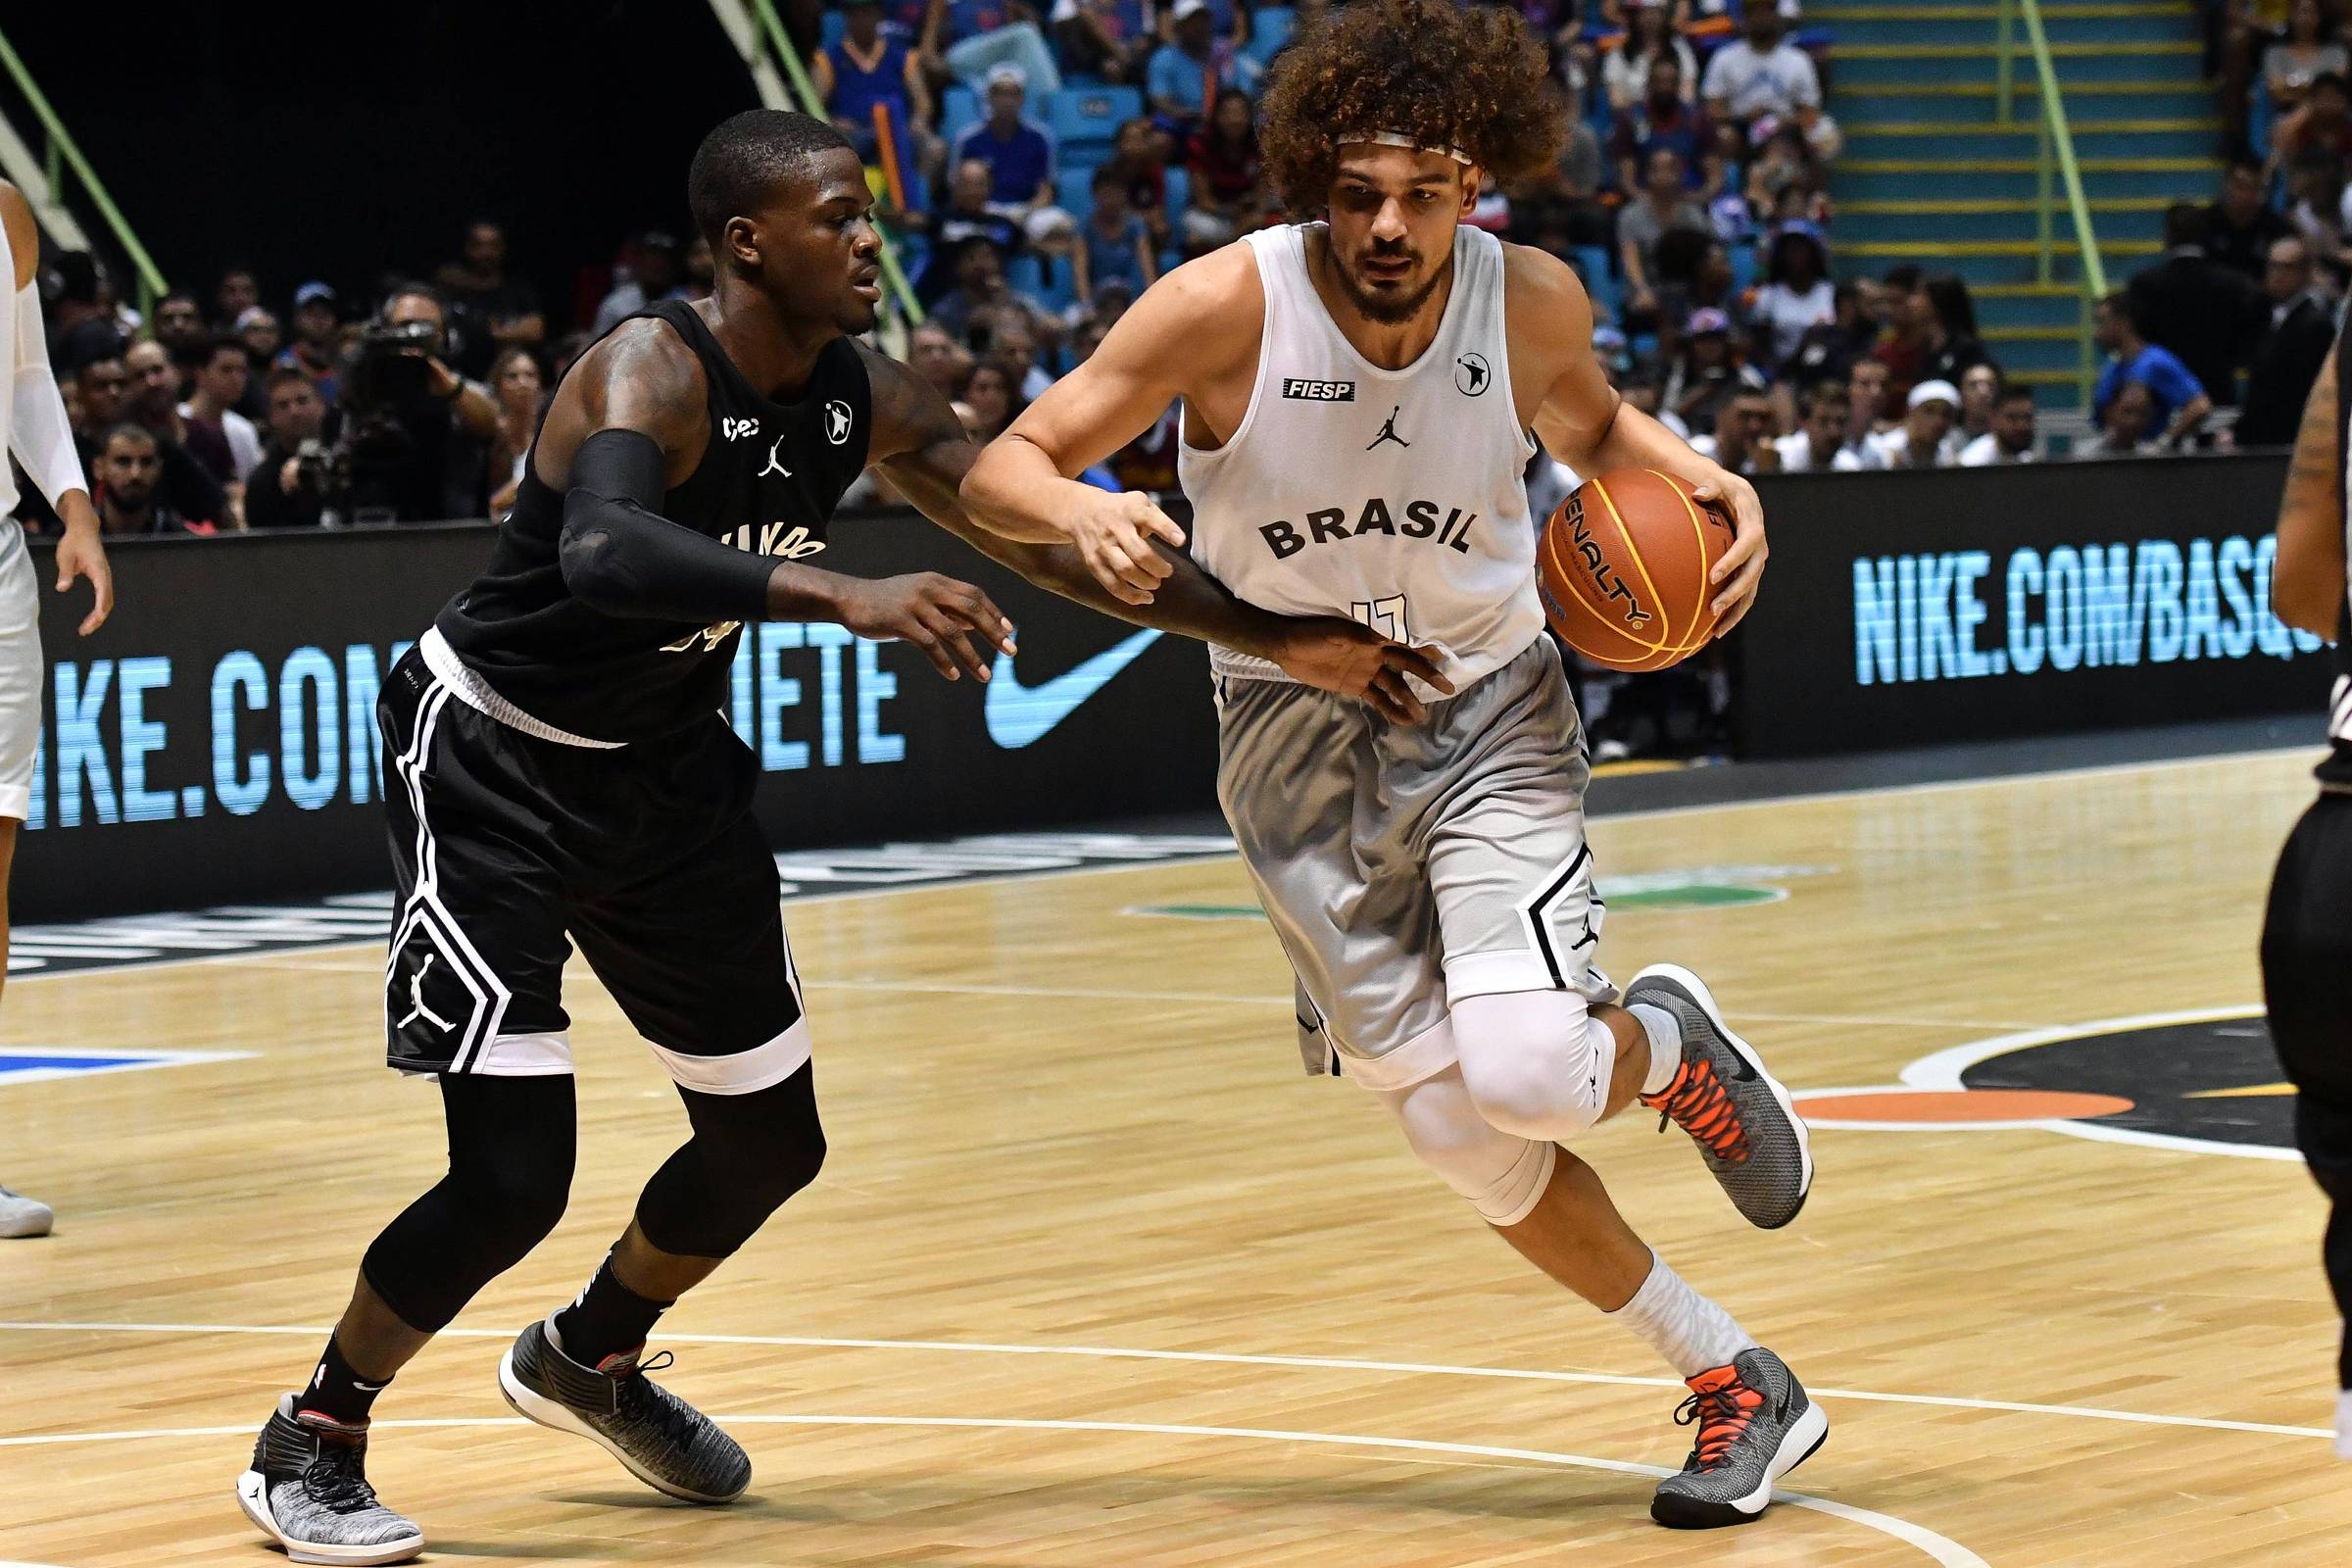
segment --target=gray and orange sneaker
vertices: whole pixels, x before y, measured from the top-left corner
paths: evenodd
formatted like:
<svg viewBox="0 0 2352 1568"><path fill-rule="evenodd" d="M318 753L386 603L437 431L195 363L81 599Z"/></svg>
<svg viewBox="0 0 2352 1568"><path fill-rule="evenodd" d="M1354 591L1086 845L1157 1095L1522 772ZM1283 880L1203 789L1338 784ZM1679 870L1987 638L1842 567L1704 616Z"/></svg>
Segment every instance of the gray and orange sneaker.
<svg viewBox="0 0 2352 1568"><path fill-rule="evenodd" d="M1788 1224L1802 1207L1812 1183L1813 1165L1806 1126L1793 1110L1788 1091L1765 1070L1754 1049L1730 1030L1709 990L1693 973L1673 964L1659 964L1641 971L1626 989L1624 1004L1659 1006L1676 1017L1681 1026L1683 1057L1676 1073L1663 1092L1640 1097L1642 1104L1660 1113L1660 1131L1669 1120L1683 1127L1697 1144L1704 1162L1741 1214L1758 1229L1775 1229Z"/></svg>
<svg viewBox="0 0 2352 1568"><path fill-rule="evenodd" d="M1769 1504L1775 1482L1808 1458L1826 1441L1827 1419L1783 1361L1771 1351L1759 1348L1740 1352L1730 1365L1705 1371L1686 1381L1693 1393L1676 1411L1677 1424L1698 1424L1695 1444L1681 1472L1660 1482L1650 1512L1658 1523L1676 1528L1704 1529L1745 1524L1757 1518Z"/></svg>

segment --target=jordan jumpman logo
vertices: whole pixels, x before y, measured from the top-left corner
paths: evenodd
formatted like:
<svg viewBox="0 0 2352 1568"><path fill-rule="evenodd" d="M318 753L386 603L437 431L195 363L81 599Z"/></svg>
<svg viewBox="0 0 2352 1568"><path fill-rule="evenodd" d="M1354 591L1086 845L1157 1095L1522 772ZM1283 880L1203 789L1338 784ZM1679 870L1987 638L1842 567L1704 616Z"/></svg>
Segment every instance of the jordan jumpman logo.
<svg viewBox="0 0 2352 1568"><path fill-rule="evenodd" d="M413 1005L412 1011L393 1025L395 1030L401 1029L421 1016L445 1033L453 1027L452 1023L431 1011L422 999L421 990L425 977L438 956L429 953L412 978L411 987Z"/></svg>
<svg viewBox="0 0 2352 1568"><path fill-rule="evenodd" d="M1367 445L1366 451L1373 450L1385 442L1393 442L1402 447L1409 448L1410 443L1396 433L1395 425L1401 409L1400 405L1393 407L1392 413L1384 422L1379 433L1373 442Z"/></svg>

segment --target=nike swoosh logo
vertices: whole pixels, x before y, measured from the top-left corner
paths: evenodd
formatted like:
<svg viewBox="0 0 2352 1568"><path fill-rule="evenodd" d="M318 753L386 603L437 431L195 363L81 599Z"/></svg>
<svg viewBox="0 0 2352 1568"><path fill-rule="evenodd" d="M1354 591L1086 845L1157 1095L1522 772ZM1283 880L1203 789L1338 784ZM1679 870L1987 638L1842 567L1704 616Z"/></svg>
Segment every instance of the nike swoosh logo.
<svg viewBox="0 0 2352 1568"><path fill-rule="evenodd" d="M371 1384L360 1381L355 1378L352 1386L358 1391L368 1393L379 1393L389 1384Z"/></svg>
<svg viewBox="0 0 2352 1568"><path fill-rule="evenodd" d="M1010 655L998 654L985 693L984 718L991 740L1002 749L1016 750L1032 745L1052 731L1162 635L1157 629L1144 629L1057 676L1032 687L1019 683Z"/></svg>

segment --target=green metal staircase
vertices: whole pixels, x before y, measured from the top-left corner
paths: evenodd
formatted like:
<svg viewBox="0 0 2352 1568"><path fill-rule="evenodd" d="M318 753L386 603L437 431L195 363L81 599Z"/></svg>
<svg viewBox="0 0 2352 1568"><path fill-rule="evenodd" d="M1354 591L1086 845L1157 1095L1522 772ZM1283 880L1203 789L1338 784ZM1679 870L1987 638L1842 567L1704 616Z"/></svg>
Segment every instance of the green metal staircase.
<svg viewBox="0 0 2352 1568"><path fill-rule="evenodd" d="M1846 133L1845 153L1833 171L1834 238L1841 270L1876 274L1898 261L1958 273L1971 284L1987 346L2013 376L2038 388L2045 407L2081 407L2093 366L2087 331L2090 285L2126 275L2158 252L2162 210L2175 200L2210 200L2216 188L2221 126L2202 68L2196 20L2188 0L1815 0L1805 16L1836 33L1829 107ZM2066 177L2069 142L2094 253L2086 266ZM2043 114L2043 65L2059 90L2057 118ZM2046 61L2036 61L2035 32L2047 39Z"/></svg>

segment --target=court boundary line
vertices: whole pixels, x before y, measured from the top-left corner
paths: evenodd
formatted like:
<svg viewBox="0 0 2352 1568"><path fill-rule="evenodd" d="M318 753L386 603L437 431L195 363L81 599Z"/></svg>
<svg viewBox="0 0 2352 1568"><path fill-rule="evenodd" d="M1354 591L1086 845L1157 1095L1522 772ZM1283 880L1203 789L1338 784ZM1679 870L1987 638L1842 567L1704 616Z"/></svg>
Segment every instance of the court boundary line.
<svg viewBox="0 0 2352 1568"><path fill-rule="evenodd" d="M2007 786L2136 772L2161 772L2232 760L2259 760L2319 753L2323 748L2317 744L2269 747L2138 761L2089 764L2072 768L1772 795L1744 799L1587 813L1590 822L1639 821L1776 806ZM1098 875L1126 873L1236 859L1238 851L1180 855L1162 859L1020 872L810 895L789 900L786 904L818 904ZM237 953L167 957L80 970L35 970L8 975L11 984L67 979L89 974L116 974L187 965L233 962L294 954L381 949L382 942L370 939ZM148 915L195 913L199 910L147 911Z"/></svg>
<svg viewBox="0 0 2352 1568"><path fill-rule="evenodd" d="M1677 1390L1686 1387L1680 1380L1650 1376L1382 1360L1369 1358L982 1342L677 1333L663 1331L665 1343L828 1349L874 1349L959 1353L1027 1355L1371 1372ZM2334 1440L2332 1429L2072 1405L1809 1386L1808 1395L1823 1398L2067 1417L2121 1423ZM0 1331L325 1337L330 1326L122 1323L0 1320ZM438 1338L511 1340L507 1329L444 1328Z"/></svg>
<svg viewBox="0 0 2352 1568"><path fill-rule="evenodd" d="M1661 1478L1679 1473L1660 1466L1553 1451L1406 1438L1242 1427L1071 1419L812 1414L725 1413L712 1419L739 1426L914 1428L1134 1435L1279 1442L1516 1460L1539 1467L1591 1469L1615 1474ZM1860 1525L1919 1550L1941 1568L1990 1568L1981 1555L1937 1532L1899 1517L1808 1494L1788 1492L1775 1487L1773 1501ZM251 1426L168 1428L0 1439L0 1446L181 1438L243 1436ZM521 1428L533 1423L511 1417L393 1419L375 1421L374 1429Z"/></svg>

